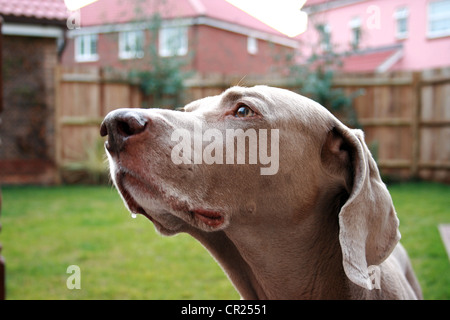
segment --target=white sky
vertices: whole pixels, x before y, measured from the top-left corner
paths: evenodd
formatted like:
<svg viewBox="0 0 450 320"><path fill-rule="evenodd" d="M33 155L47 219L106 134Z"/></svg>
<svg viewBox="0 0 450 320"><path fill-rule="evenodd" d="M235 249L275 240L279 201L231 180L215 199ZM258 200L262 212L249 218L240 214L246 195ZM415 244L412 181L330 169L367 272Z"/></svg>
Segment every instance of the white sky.
<svg viewBox="0 0 450 320"><path fill-rule="evenodd" d="M65 4L68 9L68 10L73 11L77 10L81 8L94 2L99 1L97 0L64 0Z"/></svg>
<svg viewBox="0 0 450 320"><path fill-rule="evenodd" d="M307 14L301 11L301 9L307 0L225 0L228 2L271 27L284 34L290 37L294 37L306 31L307 25Z"/></svg>

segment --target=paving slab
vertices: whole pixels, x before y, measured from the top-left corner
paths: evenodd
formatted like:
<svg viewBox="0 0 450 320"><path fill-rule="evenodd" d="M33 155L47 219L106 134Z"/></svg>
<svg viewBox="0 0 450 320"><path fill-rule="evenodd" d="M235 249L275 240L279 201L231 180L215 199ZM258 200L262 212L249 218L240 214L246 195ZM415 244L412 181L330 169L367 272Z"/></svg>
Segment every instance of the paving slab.
<svg viewBox="0 0 450 320"><path fill-rule="evenodd" d="M439 227L440 234L447 252L447 254L450 261L450 224L440 224Z"/></svg>

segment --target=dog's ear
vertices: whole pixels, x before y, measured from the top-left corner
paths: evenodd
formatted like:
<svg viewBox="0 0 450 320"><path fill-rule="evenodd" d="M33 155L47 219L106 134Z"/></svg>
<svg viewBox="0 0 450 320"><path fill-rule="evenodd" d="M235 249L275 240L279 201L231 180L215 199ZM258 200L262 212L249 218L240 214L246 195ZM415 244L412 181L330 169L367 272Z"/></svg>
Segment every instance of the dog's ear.
<svg viewBox="0 0 450 320"><path fill-rule="evenodd" d="M322 161L327 168L334 176L340 176L349 194L347 201L342 205L339 214L339 239L342 251L344 272L351 281L367 289L374 289L369 272L370 266L379 264L385 260L394 249L400 238L398 228L399 224L390 194L382 181L376 164L364 141L364 135L362 131L348 128L339 123L329 134L322 150Z"/></svg>

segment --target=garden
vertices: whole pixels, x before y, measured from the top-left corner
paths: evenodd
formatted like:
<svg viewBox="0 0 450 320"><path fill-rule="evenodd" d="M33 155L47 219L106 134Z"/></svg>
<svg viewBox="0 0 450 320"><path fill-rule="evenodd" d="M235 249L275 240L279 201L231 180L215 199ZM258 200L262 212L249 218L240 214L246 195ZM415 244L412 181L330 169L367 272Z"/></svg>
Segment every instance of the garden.
<svg viewBox="0 0 450 320"><path fill-rule="evenodd" d="M161 237L154 229L152 224L142 216L133 219L124 206L115 189L110 186L69 186L43 187L3 187L2 230L0 236L7 269L7 299L16 299L240 299L238 295L221 269L205 249L195 240L188 235L182 234L172 237ZM400 220L401 240L409 254L426 299L450 299L450 283L449 260L438 229L439 224L449 224L450 185L424 182L412 182L388 185Z"/></svg>

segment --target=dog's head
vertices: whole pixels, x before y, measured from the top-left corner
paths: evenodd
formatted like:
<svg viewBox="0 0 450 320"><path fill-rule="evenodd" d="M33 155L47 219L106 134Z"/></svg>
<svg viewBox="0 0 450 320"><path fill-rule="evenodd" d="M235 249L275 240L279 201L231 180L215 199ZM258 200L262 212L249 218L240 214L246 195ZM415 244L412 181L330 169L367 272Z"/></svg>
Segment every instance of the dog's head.
<svg viewBox="0 0 450 320"><path fill-rule="evenodd" d="M169 235L181 232L210 232L240 227L252 236L276 236L277 232L286 235L307 220L311 214L338 207L339 239L342 248L344 269L351 280L361 286L370 287L367 267L381 262L389 255L398 240L398 224L389 194L381 181L376 165L369 152L360 131L348 129L324 108L311 100L286 90L262 86L250 88L234 87L219 95L192 102L181 111L154 109L119 109L108 114L101 126L101 136L109 135L106 145L112 179L130 211L147 216L162 234Z"/></svg>
<svg viewBox="0 0 450 320"><path fill-rule="evenodd" d="M247 219L262 208L273 207L273 202L279 202L278 195L283 194L286 210L297 205L286 199L295 199L300 187L293 184L296 175L305 184L313 185L310 181L315 173L310 170L302 170L311 159L314 148L314 127L309 125L317 115L312 108L305 106L297 112L295 105L307 105L307 99L287 91L265 87L257 87L250 89L235 87L218 96L210 97L190 103L181 111L157 109L120 109L109 113L102 124L101 133L108 136L106 147L110 165L111 177L131 212L144 214L154 222L158 230L164 234L172 234L193 227L209 231L226 228L232 220ZM287 183L293 187L280 190ZM325 125L318 121L322 126L321 131L325 131Z"/></svg>

